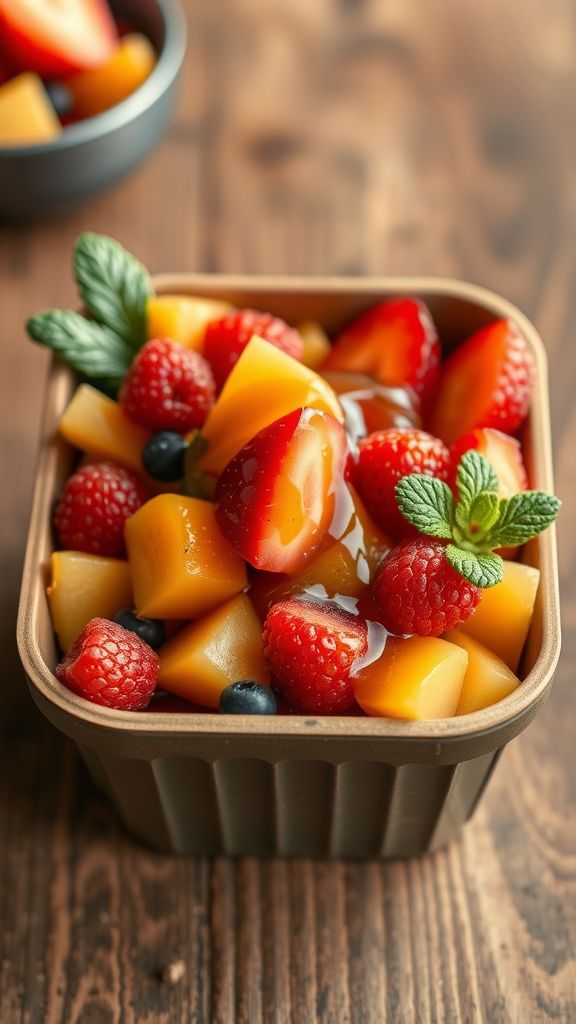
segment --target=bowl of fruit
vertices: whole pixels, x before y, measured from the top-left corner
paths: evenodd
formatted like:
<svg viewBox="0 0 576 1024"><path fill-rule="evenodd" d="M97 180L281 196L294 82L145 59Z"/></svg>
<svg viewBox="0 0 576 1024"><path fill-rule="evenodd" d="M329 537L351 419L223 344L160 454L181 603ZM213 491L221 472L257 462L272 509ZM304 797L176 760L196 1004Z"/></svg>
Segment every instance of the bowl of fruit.
<svg viewBox="0 0 576 1024"><path fill-rule="evenodd" d="M56 5L45 0L0 0L0 219L8 220L58 214L69 210L93 194L111 185L135 167L156 144L167 123L186 46L186 21L176 0L102 0L70 0Z"/></svg>
<svg viewBox="0 0 576 1024"><path fill-rule="evenodd" d="M560 503L553 497L545 353L536 331L520 311L491 292L460 282L431 278L303 279L181 274L153 278L113 240L85 233L77 242L73 261L84 312L45 310L27 323L31 338L55 350L19 611L19 647L32 694L47 718L75 740L96 784L111 796L129 830L155 847L176 852L384 857L409 856L437 848L450 840L472 813L503 746L529 724L550 691L560 645L554 521Z"/></svg>

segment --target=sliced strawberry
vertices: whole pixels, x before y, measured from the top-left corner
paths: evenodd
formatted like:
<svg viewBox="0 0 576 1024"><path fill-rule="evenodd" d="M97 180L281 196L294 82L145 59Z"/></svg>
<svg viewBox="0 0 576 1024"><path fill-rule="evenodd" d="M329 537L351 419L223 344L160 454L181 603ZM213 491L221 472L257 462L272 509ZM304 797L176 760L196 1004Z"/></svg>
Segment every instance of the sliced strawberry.
<svg viewBox="0 0 576 1024"><path fill-rule="evenodd" d="M346 429L351 437L357 440L379 430L394 427L421 427L421 419L418 409L419 403L412 390L401 387L390 387L377 382L366 374L328 370L321 373L338 397L344 413Z"/></svg>
<svg viewBox="0 0 576 1024"><path fill-rule="evenodd" d="M368 633L365 621L347 613L312 602L293 599L279 602L270 609L264 627L263 637L265 661L276 687L294 709L301 713L338 714L354 704L354 694L352 673L368 649Z"/></svg>
<svg viewBox="0 0 576 1024"><path fill-rule="evenodd" d="M303 342L300 334L281 319L269 313L248 309L236 309L207 326L204 341L203 354L210 364L219 393L228 376L252 337L256 335L300 361L303 353Z"/></svg>
<svg viewBox="0 0 576 1024"><path fill-rule="evenodd" d="M490 462L498 476L499 486L498 498L508 498L528 488L528 481L526 469L523 461L520 443L516 438L492 428L480 428L466 434L457 440L450 449L451 469L448 482L456 494L456 477L458 465L462 456L469 450L476 450Z"/></svg>
<svg viewBox="0 0 576 1024"><path fill-rule="evenodd" d="M449 445L462 435L478 428L493 427L510 434L515 433L527 414L531 399L535 375L533 359L525 341L515 324L510 320L499 320L480 330L461 345L450 355L443 367L435 404L427 424L428 429Z"/></svg>
<svg viewBox="0 0 576 1024"><path fill-rule="evenodd" d="M361 372L375 377L380 383L390 386L410 386L418 396L423 408L427 408L431 401L438 377L441 351L437 333L428 309L422 302L413 298L402 298L379 304L356 319L336 339L321 370L340 370Z"/></svg>
<svg viewBox="0 0 576 1024"><path fill-rule="evenodd" d="M53 3L42 0L0 0L0 43L2 51L17 71L33 71L45 78L55 78L104 64L110 57L117 42L117 30L106 0L59 0Z"/></svg>
<svg viewBox="0 0 576 1024"><path fill-rule="evenodd" d="M225 468L217 484L215 512L220 529L236 551L254 567L276 572L293 573L299 571L325 540L335 516L337 499L344 485L343 473L347 452L347 441L343 426L332 416L311 408L301 408L276 421L261 431L238 452Z"/></svg>

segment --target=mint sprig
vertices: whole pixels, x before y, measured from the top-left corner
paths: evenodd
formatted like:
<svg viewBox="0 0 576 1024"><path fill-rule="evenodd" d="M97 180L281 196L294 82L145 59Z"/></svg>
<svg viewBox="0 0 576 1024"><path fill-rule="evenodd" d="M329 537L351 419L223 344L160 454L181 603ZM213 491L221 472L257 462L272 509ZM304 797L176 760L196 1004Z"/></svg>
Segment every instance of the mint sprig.
<svg viewBox="0 0 576 1024"><path fill-rule="evenodd" d="M438 479L417 474L411 474L400 479L395 489L398 505L402 513L421 533L450 540L445 552L448 561L465 578L478 587L487 588L499 583L504 575L502 558L493 552L496 548L519 545L538 535L556 519L561 503L558 498L541 491L524 491L510 498L498 499L498 477L486 458L476 451L465 452L459 464L456 481L459 499L456 503L450 488Z"/></svg>
<svg viewBox="0 0 576 1024"><path fill-rule="evenodd" d="M113 331L106 327L86 319L76 312L64 310L53 310L36 314L27 321L26 328L31 338L56 352L78 371L91 378L103 378L117 389L128 369L132 358L132 352L124 340Z"/></svg>
<svg viewBox="0 0 576 1024"><path fill-rule="evenodd" d="M73 269L82 300L94 318L120 336L135 353L146 340L147 318L147 300L153 294L148 272L138 260L124 249L118 242L106 236L84 231L76 240L73 258Z"/></svg>

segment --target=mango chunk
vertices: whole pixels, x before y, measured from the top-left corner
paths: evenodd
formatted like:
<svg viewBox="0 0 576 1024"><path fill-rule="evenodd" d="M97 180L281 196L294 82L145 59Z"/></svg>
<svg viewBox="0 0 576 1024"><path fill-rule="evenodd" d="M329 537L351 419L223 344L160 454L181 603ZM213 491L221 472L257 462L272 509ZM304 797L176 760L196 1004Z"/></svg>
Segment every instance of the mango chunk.
<svg viewBox="0 0 576 1024"><path fill-rule="evenodd" d="M111 58L103 65L66 77L66 85L74 95L74 115L80 118L86 118L99 114L127 98L148 78L156 63L156 54L150 41L141 33L129 33L122 38Z"/></svg>
<svg viewBox="0 0 576 1024"><path fill-rule="evenodd" d="M468 663L468 655L464 649L439 638L413 636L408 638L388 636L383 652L377 660L359 672L354 685L355 699L369 716L419 720L453 717L456 712Z"/></svg>
<svg viewBox="0 0 576 1024"><path fill-rule="evenodd" d="M218 529L212 503L175 494L161 494L150 500L125 522L125 539L132 576L136 609L143 617L186 620L198 618L244 589L247 585L246 564L232 549Z"/></svg>
<svg viewBox="0 0 576 1024"><path fill-rule="evenodd" d="M172 295L151 296L147 304L147 339L169 338L202 354L206 328L209 323L223 317L234 308L231 304L222 300L211 299L199 297Z"/></svg>
<svg viewBox="0 0 576 1024"><path fill-rule="evenodd" d="M269 675L264 664L262 649L262 627L247 595L240 594L196 621L185 627L159 650L160 672L158 682L160 687L203 706L217 709L221 692L229 685L245 678L269 686Z"/></svg>
<svg viewBox="0 0 576 1024"><path fill-rule="evenodd" d="M128 561L66 550L54 552L51 559L51 582L47 589L48 598L53 625L62 651L66 652L86 624L94 617L112 618L114 614L124 608L133 606L132 585Z"/></svg>
<svg viewBox="0 0 576 1024"><path fill-rule="evenodd" d="M518 687L520 681L502 660L481 643L457 629L452 629L443 634L443 639L461 647L468 653L468 665L457 709L455 715L462 715L483 709L505 698Z"/></svg>
<svg viewBox="0 0 576 1024"><path fill-rule="evenodd" d="M52 106L40 78L34 73L23 73L0 86L0 147L29 146L48 142L58 137L62 130L60 122Z"/></svg>
<svg viewBox="0 0 576 1024"><path fill-rule="evenodd" d="M143 475L141 456L142 449L151 436L150 432L132 422L126 415L120 405L88 384L81 383L61 419L59 428L61 433L69 442L82 451L100 459L112 459L131 469L138 474Z"/></svg>
<svg viewBox="0 0 576 1024"><path fill-rule="evenodd" d="M234 455L258 432L297 408L310 407L324 411L343 423L343 414L336 396L328 384L313 371L264 340L254 336L247 345L228 377L221 393L211 410L202 429L202 433L209 443L209 447L199 461L200 468L206 472L219 475Z"/></svg>
<svg viewBox="0 0 576 1024"><path fill-rule="evenodd" d="M499 584L483 591L482 599L471 617L459 626L460 631L482 643L502 659L511 670L516 673L531 622L540 576L539 570L531 566L505 560L504 567L504 578Z"/></svg>
<svg viewBox="0 0 576 1024"><path fill-rule="evenodd" d="M316 321L306 321L298 325L297 329L301 336L303 341L303 352L302 361L304 365L314 370L321 365L330 351L331 346L329 338L320 323Z"/></svg>

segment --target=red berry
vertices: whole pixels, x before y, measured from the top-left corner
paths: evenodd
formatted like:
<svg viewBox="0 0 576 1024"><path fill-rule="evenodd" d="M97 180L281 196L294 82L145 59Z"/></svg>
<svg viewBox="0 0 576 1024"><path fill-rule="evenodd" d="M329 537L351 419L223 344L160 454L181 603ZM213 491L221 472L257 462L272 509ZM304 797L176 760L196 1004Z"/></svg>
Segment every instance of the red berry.
<svg viewBox="0 0 576 1024"><path fill-rule="evenodd" d="M56 671L57 678L76 694L94 703L121 710L139 710L147 707L156 685L159 669L159 656L134 633L107 619L95 618L87 624L76 639Z"/></svg>
<svg viewBox="0 0 576 1024"><path fill-rule="evenodd" d="M492 427L509 434L514 434L528 413L535 377L535 368L530 350L515 324L509 320L500 320L480 330L461 345L450 355L443 366L435 404L428 422L429 429L449 446L462 435L478 428Z"/></svg>
<svg viewBox="0 0 576 1024"><path fill-rule="evenodd" d="M132 472L109 461L85 466L68 479L54 516L54 523L62 548L113 557L124 554L124 525L127 518L137 511L149 496L145 487Z"/></svg>
<svg viewBox="0 0 576 1024"><path fill-rule="evenodd" d="M424 474L446 481L450 470L450 453L442 441L423 431L413 428L395 428L376 432L361 440L358 447L358 460L355 477L355 484L369 511L377 523L396 540L419 536L418 530L406 520L398 508L395 493L395 486L402 477L414 473Z"/></svg>
<svg viewBox="0 0 576 1024"><path fill-rule="evenodd" d="M482 590L463 578L447 561L444 542L434 538L423 537L402 542L385 557L373 584L373 593L376 601L383 611L382 622L389 631L398 634L417 634L423 636L437 636L467 620L471 616L481 599Z"/></svg>
<svg viewBox="0 0 576 1024"><path fill-rule="evenodd" d="M147 342L137 354L124 380L119 393L119 402L132 421L152 431L171 430L184 434L191 430L202 426L215 398L215 385L210 367L204 358L194 351L170 339L158 339Z"/></svg>
<svg viewBox="0 0 576 1024"><path fill-rule="evenodd" d="M204 354L211 366L218 392L222 389L225 381L241 354L253 335L257 335L296 359L301 360L303 352L303 343L300 334L282 320L270 314L250 309L239 309L208 325L204 341Z"/></svg>
<svg viewBox="0 0 576 1024"><path fill-rule="evenodd" d="M344 612L311 602L291 599L274 604L268 613L263 632L264 658L277 689L296 710L303 713L336 714L350 707L354 701L352 673L358 661L367 651L367 627L365 621Z"/></svg>

